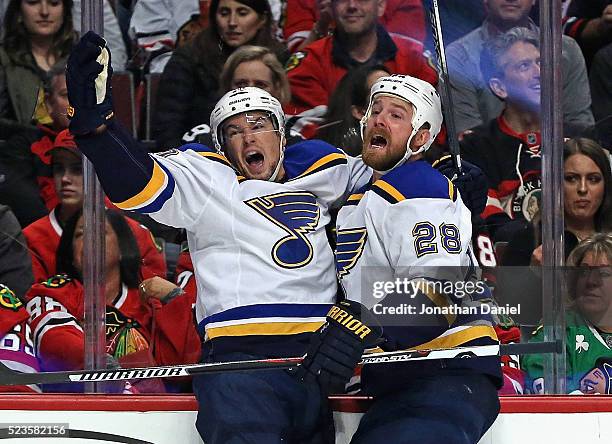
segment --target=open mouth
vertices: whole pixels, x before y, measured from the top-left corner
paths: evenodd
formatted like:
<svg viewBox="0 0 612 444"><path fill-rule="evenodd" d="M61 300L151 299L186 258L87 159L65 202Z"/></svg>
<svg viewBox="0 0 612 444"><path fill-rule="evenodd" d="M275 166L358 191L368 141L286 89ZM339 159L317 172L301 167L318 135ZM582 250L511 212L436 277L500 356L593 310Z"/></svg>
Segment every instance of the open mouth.
<svg viewBox="0 0 612 444"><path fill-rule="evenodd" d="M370 142L370 146L373 148L378 149L382 149L386 147L388 143L387 139L382 135L378 134L371 136Z"/></svg>
<svg viewBox="0 0 612 444"><path fill-rule="evenodd" d="M253 151L251 152L246 153L245 159L247 164L252 167L260 167L262 166L264 162L264 155L258 152Z"/></svg>

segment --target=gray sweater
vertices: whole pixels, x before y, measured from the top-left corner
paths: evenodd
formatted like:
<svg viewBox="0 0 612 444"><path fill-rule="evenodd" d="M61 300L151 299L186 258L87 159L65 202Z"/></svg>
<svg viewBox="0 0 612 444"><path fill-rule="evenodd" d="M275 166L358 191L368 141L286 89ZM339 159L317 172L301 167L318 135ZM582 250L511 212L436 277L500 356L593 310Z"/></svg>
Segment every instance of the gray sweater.
<svg viewBox="0 0 612 444"><path fill-rule="evenodd" d="M447 52L451 90L453 100L455 124L458 132L478 126L500 115L504 106L503 102L494 95L486 84L480 71L480 55L485 41L490 38L488 23L486 19L481 26L458 40L449 45ZM570 37L564 35L562 39L562 57L563 61L562 70L563 118L564 122L584 126L593 125L594 119L591 110L591 97L584 57L576 41ZM539 29L534 23L530 23L531 28L539 34Z"/></svg>

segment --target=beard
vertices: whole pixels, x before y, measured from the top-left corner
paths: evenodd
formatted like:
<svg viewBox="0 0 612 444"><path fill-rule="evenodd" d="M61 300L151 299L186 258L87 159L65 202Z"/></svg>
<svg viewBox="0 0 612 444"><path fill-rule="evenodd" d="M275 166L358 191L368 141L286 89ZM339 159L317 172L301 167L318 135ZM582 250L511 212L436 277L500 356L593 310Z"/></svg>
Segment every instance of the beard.
<svg viewBox="0 0 612 444"><path fill-rule="evenodd" d="M367 132L364 139L364 146L362 152L362 159L365 164L377 171L385 171L390 169L396 165L401 160L405 154L405 147L397 147L393 145L391 135L385 128L377 128ZM378 135L384 137L387 142L385 146L380 148L372 148L372 138Z"/></svg>

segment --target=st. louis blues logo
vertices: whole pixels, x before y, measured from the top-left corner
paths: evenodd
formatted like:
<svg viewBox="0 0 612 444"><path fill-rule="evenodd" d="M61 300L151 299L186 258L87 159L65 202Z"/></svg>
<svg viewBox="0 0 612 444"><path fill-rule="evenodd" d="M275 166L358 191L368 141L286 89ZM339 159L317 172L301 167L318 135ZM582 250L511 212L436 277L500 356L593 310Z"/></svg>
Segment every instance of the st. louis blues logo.
<svg viewBox="0 0 612 444"><path fill-rule="evenodd" d="M337 231L336 260L336 264L337 274L339 278L349 273L350 270L354 267L361 255L367 238L366 227L362 228L356 228L341 230Z"/></svg>
<svg viewBox="0 0 612 444"><path fill-rule="evenodd" d="M306 192L286 192L255 198L244 202L289 234L276 242L271 253L273 260L280 266L286 268L296 268L304 266L311 262L313 255L313 248L306 234L315 230L320 219L320 210L312 193Z"/></svg>

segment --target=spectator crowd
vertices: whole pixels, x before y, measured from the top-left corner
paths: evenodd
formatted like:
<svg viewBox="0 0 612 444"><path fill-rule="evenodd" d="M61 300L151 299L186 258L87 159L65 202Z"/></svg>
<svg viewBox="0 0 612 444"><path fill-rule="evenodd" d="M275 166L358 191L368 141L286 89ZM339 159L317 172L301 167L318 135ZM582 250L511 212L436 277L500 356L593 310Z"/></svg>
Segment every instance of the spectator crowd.
<svg viewBox="0 0 612 444"><path fill-rule="evenodd" d="M288 146L305 139L322 139L354 156L361 154L361 121L367 111L370 87L382 76L404 73L439 86L428 16L429 0L104 0L104 35L111 51L114 80L127 78L127 94L114 95L117 117L150 152L161 152L196 142L214 148L210 116L218 100L231 89L253 86L267 91L281 103L286 116L284 132ZM31 372L82 369L84 359L83 212L83 158L68 128L65 64L80 35L81 0L0 0L0 262L0 360ZM453 104L446 117L454 119L462 157L482 170L488 182L486 205L480 214L472 214L474 252L497 300L513 304L517 286L529 280L534 313L514 319L500 316L496 330L501 342L541 341L538 270L542 261L542 225L550 223L541 216L542 172L541 58L538 7L536 0L440 1ZM561 83L564 143L563 176L567 279L566 312L568 392L612 394L612 297L612 0L567 0L563 2ZM197 288L184 232L115 206L106 198L105 271L107 365L127 367L199 362L202 344L192 314ZM503 358L505 394L541 393L545 390L541 355ZM108 392L127 393L191 391L190 382L178 379L107 385ZM71 386L0 387L0 391L74 391L82 388ZM427 154L432 162L448 151L444 129Z"/></svg>

